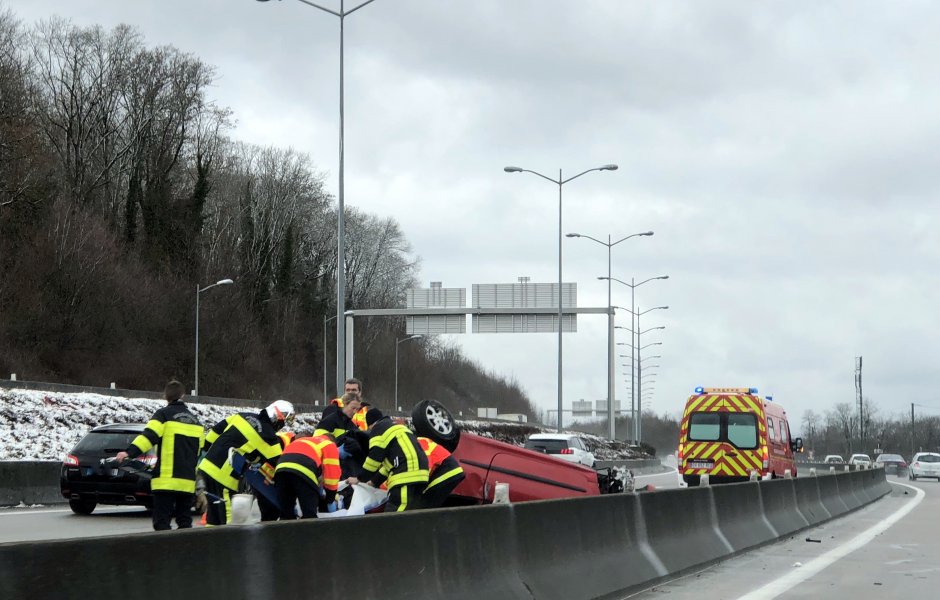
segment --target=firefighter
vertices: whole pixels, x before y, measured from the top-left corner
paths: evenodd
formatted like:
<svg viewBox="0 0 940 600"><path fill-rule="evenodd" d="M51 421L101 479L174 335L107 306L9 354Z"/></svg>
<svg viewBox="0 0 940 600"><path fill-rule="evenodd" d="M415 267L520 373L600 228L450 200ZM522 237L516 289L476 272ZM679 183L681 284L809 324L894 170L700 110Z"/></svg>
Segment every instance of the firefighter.
<svg viewBox="0 0 940 600"><path fill-rule="evenodd" d="M238 490L240 474L236 474L229 458L230 451L242 455L247 462L264 463L263 474L269 478L273 477L273 465L282 452L277 432L295 419L293 404L284 400L277 400L257 413L236 413L215 425L206 436L203 449L206 453L199 465L199 470L205 477L206 491L219 501L210 505L206 525L223 525L231 519L231 494Z"/></svg>
<svg viewBox="0 0 940 600"><path fill-rule="evenodd" d="M174 379L166 384L164 394L168 405L157 410L150 419L144 431L134 439L129 447L116 455L115 460L120 463L127 459L133 460L157 444L159 454L151 484L153 495L152 520L154 530L171 530L171 519L175 518L178 528L192 528L191 514L196 488L196 466L198 453L205 433L203 427L182 401L184 386Z"/></svg>
<svg viewBox="0 0 940 600"><path fill-rule="evenodd" d="M369 452L363 467L362 478L368 483L378 486L386 479L382 469L387 472L388 500L385 508L385 512L398 512L420 508L420 497L428 483L428 458L413 432L405 426L394 422L377 408L371 408L366 415L370 433ZM349 478L349 484L358 483L358 478Z"/></svg>
<svg viewBox="0 0 940 600"><path fill-rule="evenodd" d="M342 398L343 408L331 411L325 409L324 416L316 427L314 435L331 434L341 452L341 464L344 478L351 476L358 476L366 456L366 448L368 448L368 435L357 427L351 418L358 412L360 405L360 398L356 392L348 392Z"/></svg>
<svg viewBox="0 0 940 600"><path fill-rule="evenodd" d="M272 502L264 492L253 485L250 490L254 496L259 508L261 522L275 521L279 518L281 513L279 505ZM282 431L277 434L282 451L295 439L295 433ZM274 485L273 474L275 467L269 463L264 467L263 471L273 476L270 483Z"/></svg>
<svg viewBox="0 0 940 600"><path fill-rule="evenodd" d="M429 483L422 493L421 502L421 508L438 508L442 506L450 494L465 478L464 472L456 460L447 449L426 437L417 437L418 441L428 457L429 467Z"/></svg>
<svg viewBox="0 0 940 600"><path fill-rule="evenodd" d="M287 446L278 462L274 476L280 507L280 520L295 520L295 503L299 502L302 519L317 518L318 505L322 497L326 505L334 505L341 472L338 448L329 434L297 438Z"/></svg>

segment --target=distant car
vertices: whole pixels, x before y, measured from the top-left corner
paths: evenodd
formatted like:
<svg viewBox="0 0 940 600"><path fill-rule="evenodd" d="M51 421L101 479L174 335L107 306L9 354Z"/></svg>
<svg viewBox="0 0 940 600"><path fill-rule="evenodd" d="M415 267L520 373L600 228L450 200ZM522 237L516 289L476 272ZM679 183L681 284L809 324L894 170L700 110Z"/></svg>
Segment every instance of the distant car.
<svg viewBox="0 0 940 600"><path fill-rule="evenodd" d="M827 455L823 462L827 464L845 464L843 457L839 455Z"/></svg>
<svg viewBox="0 0 940 600"><path fill-rule="evenodd" d="M119 505L137 505L152 508L152 499L150 485L152 477L150 471L157 463L156 448L119 468L115 463L103 463L102 459L111 459L119 452L126 450L134 438L144 430L145 425L137 423L121 423L96 427L81 439L76 446L69 451L64 460L60 477L60 489L64 498L68 499L70 507L75 514L90 515L98 504Z"/></svg>
<svg viewBox="0 0 940 600"><path fill-rule="evenodd" d="M871 467L872 461L869 455L860 453L852 454L847 464L859 466Z"/></svg>
<svg viewBox="0 0 940 600"><path fill-rule="evenodd" d="M586 444L579 436L572 434L534 434L529 436L524 447L528 449L538 451L566 461L583 465L590 468L595 468L595 457L587 448Z"/></svg>
<svg viewBox="0 0 940 600"><path fill-rule="evenodd" d="M907 464L903 457L897 454L880 454L875 461L875 466L884 466L886 474L893 473L899 475L905 473L907 470Z"/></svg>
<svg viewBox="0 0 940 600"><path fill-rule="evenodd" d="M911 461L909 472L909 479L916 480L921 477L932 478L936 478L940 483L940 454L929 452L922 452L914 455Z"/></svg>

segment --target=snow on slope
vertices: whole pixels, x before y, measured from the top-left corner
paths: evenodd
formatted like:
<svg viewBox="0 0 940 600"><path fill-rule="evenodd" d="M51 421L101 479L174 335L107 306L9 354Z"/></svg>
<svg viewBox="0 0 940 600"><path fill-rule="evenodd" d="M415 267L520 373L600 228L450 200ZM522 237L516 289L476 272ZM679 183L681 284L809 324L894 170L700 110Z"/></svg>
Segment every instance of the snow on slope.
<svg viewBox="0 0 940 600"><path fill-rule="evenodd" d="M110 423L146 423L155 410L166 405L165 401L141 398L126 398L87 393L68 393L4 388L0 388L0 461L49 460L62 460L68 451L93 427ZM539 427L523 424L469 420L459 422L461 429L521 446L527 435L541 431ZM221 406L193 403L187 405L206 427L210 427L234 412L257 412L258 408ZM596 436L583 434L598 460L639 456L618 442L612 443ZM320 418L320 413L302 413L297 415L293 429L305 434L311 432Z"/></svg>

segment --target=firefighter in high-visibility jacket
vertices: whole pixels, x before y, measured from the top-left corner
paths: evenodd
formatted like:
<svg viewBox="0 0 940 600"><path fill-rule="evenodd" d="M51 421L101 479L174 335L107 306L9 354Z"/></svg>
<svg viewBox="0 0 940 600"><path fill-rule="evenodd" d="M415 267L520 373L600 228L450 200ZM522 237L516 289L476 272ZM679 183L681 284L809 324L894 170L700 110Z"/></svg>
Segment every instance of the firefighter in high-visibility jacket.
<svg viewBox="0 0 940 600"><path fill-rule="evenodd" d="M286 447L278 462L274 476L280 508L280 520L295 520L295 504L299 503L302 519L317 518L318 506L322 497L325 506L329 505L335 508L335 500L341 472L338 448L330 435L314 436L297 438Z"/></svg>
<svg viewBox="0 0 940 600"><path fill-rule="evenodd" d="M447 449L426 437L417 437L418 441L428 457L429 465L429 482L422 494L421 501L421 508L438 508L442 506L450 494L464 479L465 475L463 470Z"/></svg>
<svg viewBox="0 0 940 600"><path fill-rule="evenodd" d="M420 497L428 483L428 458L413 432L405 426L395 423L378 409L372 408L366 413L370 434L369 451L363 467L361 479L376 486L382 484L387 471L388 501L385 507L385 512L398 512L420 508Z"/></svg>
<svg viewBox="0 0 940 600"><path fill-rule="evenodd" d="M153 495L152 520L154 530L171 530L171 519L175 518L178 528L190 528L192 524L191 512L196 488L196 466L199 450L203 440L204 428L183 402L184 386L174 379L165 386L165 397L168 405L157 410L148 422L143 432L134 439L126 450L117 454L115 458L119 463L127 459L133 460L157 444L159 453L151 484Z"/></svg>
<svg viewBox="0 0 940 600"><path fill-rule="evenodd" d="M258 413L235 413L215 425L206 436L203 448L205 456L197 467L205 479L206 491L215 502L210 502L207 518L207 525L225 525L231 518L231 494L238 490L240 474L235 472L229 454L235 452L242 455L247 462L263 464L262 472L269 478L273 477L275 464L282 451L281 443L276 432L294 420L294 409L292 404L284 400L277 400Z"/></svg>

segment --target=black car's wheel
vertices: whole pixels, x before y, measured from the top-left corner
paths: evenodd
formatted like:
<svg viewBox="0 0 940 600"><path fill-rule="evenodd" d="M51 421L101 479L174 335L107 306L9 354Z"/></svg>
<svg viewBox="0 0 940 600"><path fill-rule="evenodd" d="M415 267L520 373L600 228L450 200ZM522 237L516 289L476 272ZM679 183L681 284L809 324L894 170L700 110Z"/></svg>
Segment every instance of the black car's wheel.
<svg viewBox="0 0 940 600"><path fill-rule="evenodd" d="M69 505L72 511L76 514L83 515L90 515L96 507L97 503L93 501L87 501L79 499L69 499Z"/></svg>
<svg viewBox="0 0 940 600"><path fill-rule="evenodd" d="M453 453L460 440L460 429L450 411L440 403L434 400L425 400L414 406L412 413L412 422L418 435L429 438Z"/></svg>

